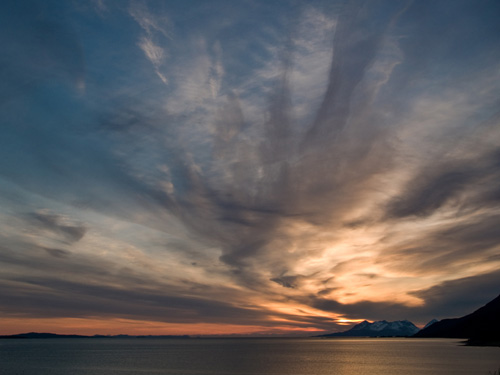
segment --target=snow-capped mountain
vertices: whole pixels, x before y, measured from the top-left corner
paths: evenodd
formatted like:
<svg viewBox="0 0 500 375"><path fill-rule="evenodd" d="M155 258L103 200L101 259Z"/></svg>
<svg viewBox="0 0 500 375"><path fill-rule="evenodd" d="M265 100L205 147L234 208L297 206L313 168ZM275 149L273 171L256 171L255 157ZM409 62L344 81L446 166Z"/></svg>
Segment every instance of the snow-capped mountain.
<svg viewBox="0 0 500 375"><path fill-rule="evenodd" d="M319 336L322 337L403 337L412 336L420 330L413 323L407 320L389 322L384 320L371 323L365 320L346 331Z"/></svg>

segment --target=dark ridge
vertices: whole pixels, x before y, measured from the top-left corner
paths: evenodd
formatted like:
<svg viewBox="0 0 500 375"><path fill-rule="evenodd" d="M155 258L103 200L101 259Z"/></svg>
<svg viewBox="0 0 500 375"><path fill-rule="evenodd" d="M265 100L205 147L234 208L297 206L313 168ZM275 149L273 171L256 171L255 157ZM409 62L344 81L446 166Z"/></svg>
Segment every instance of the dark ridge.
<svg viewBox="0 0 500 375"><path fill-rule="evenodd" d="M31 332L29 333L25 333L12 335L8 335L0 336L0 338L19 339L34 339L32 338L41 339L62 338L85 338L89 336L75 335L61 335L50 333L43 333Z"/></svg>
<svg viewBox="0 0 500 375"><path fill-rule="evenodd" d="M474 312L463 317L451 319L445 319L435 323L428 327L423 329L414 335L414 337L445 338L462 338L469 339L468 345L493 345L500 343L500 295Z"/></svg>

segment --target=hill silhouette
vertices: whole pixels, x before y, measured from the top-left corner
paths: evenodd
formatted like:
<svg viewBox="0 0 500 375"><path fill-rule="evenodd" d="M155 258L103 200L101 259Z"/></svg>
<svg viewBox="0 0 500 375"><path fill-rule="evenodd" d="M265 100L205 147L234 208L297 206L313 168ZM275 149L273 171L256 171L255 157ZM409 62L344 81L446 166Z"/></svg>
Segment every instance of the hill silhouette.
<svg viewBox="0 0 500 375"><path fill-rule="evenodd" d="M157 339L159 338L164 339L191 338L187 335L128 335L124 334L116 335L95 335L91 336L71 334L69 335L63 334L45 333L31 332L29 333L25 333L10 335L6 335L0 336L0 338L5 339L50 339L73 338L84 338L88 339L101 338L117 339L130 338L146 338Z"/></svg>
<svg viewBox="0 0 500 375"><path fill-rule="evenodd" d="M423 329L414 335L414 337L456 338L468 338L470 344L500 344L500 295L493 300L477 310L470 314L459 318L449 319L445 319L435 323Z"/></svg>

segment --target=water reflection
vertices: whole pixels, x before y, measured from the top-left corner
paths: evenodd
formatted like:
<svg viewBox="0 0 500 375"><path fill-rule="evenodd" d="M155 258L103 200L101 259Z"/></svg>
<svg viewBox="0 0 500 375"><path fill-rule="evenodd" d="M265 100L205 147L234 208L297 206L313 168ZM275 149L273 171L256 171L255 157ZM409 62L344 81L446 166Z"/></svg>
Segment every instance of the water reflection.
<svg viewBox="0 0 500 375"><path fill-rule="evenodd" d="M193 374L248 375L252 374L267 375L327 375L332 374L357 375L487 375L500 367L500 347L465 347L457 340L435 339L189 339L183 340L145 339L54 339L50 340L0 340L0 360L2 364L2 375L70 375L130 375L146 373L172 375Z"/></svg>

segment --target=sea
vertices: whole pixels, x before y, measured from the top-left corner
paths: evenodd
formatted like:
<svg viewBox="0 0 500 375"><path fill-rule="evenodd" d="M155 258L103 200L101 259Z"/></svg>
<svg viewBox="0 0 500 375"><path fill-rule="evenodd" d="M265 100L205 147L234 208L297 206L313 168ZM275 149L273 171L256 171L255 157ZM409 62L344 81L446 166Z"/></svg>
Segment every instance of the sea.
<svg viewBox="0 0 500 375"><path fill-rule="evenodd" d="M294 338L213 338L165 339L138 338L116 339L105 338L83 339L0 339L0 375L143 375L147 374L178 375L188 374L205 375L388 375L484 375L500 374L500 347L465 347L460 339L419 339L397 338L348 339Z"/></svg>

